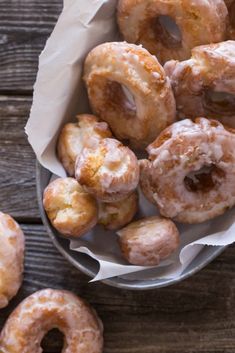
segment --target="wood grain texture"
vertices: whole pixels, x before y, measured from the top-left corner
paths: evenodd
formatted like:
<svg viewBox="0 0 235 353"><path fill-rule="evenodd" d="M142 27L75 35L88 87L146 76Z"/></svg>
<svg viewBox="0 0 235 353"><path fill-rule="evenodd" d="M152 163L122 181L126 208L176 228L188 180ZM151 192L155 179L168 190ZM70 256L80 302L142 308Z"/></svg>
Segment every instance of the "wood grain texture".
<svg viewBox="0 0 235 353"><path fill-rule="evenodd" d="M0 92L10 93L12 92L31 93L36 74L38 63L38 56L42 50L48 37L50 34L57 20L59 14L62 8L62 0L1 0L0 3L0 86Z"/></svg>
<svg viewBox="0 0 235 353"><path fill-rule="evenodd" d="M33 151L29 145L24 131L24 127L28 117L31 104L31 97L8 97L0 96L0 183L0 206L2 211L9 213L19 221L23 221L30 220L30 222L35 222L40 221L37 202L35 184L35 159Z"/></svg>
<svg viewBox="0 0 235 353"><path fill-rule="evenodd" d="M221 256L204 270L191 278L175 286L147 292L135 292L120 290L98 283L88 284L89 278L75 269L63 259L51 243L42 226L38 225L23 225L27 240L26 245L25 278L23 287L9 307L0 312L0 327L4 322L6 317L21 300L35 291L47 287L68 289L88 300L96 309L103 321L105 329L105 348L104 353L235 353L235 280L234 276L235 270L234 252L235 248L230 248ZM50 340L45 342L47 352L59 353L58 337L55 333Z"/></svg>

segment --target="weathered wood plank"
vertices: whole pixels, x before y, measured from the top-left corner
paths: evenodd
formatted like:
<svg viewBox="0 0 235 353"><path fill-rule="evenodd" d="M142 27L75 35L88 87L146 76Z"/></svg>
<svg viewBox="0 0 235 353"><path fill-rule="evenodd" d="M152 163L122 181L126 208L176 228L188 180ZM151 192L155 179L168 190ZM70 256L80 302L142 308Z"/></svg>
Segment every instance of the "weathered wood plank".
<svg viewBox="0 0 235 353"><path fill-rule="evenodd" d="M36 76L38 61L38 56L42 50L48 37L50 34L57 20L59 14L62 8L62 0L53 0L49 1L45 0L40 1L36 0L28 0L24 1L18 0L1 0L0 3L0 86L0 92L15 92L30 93Z"/></svg>
<svg viewBox="0 0 235 353"><path fill-rule="evenodd" d="M28 117L31 104L31 97L8 97L0 96L0 121L1 123L0 132L0 209L4 212L9 213L17 219L23 221L28 221L32 222L40 220L38 210L35 185L35 159L34 154L29 145L24 132L24 126Z"/></svg>
<svg viewBox="0 0 235 353"><path fill-rule="evenodd" d="M97 310L104 323L105 331L105 353L234 353L235 349L235 272L234 247L228 249L215 261L200 273L185 281L173 287L147 292L135 292L120 290L99 283L89 284L87 277L79 272L64 260L51 243L41 225L23 225L27 240L27 247L25 267L25 277L24 284L20 292L12 302L9 307L1 311L0 320L1 327L7 316L18 302L35 291L45 287L62 288L71 290L89 301ZM45 342L46 352L59 352L57 334Z"/></svg>

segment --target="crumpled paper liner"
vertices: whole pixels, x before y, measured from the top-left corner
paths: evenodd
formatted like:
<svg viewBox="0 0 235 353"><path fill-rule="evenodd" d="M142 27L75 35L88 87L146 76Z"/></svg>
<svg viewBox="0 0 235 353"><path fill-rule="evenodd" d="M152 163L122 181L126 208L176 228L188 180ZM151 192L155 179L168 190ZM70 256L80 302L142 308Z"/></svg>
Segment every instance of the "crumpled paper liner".
<svg viewBox="0 0 235 353"><path fill-rule="evenodd" d="M84 59L89 51L98 44L109 41L116 41L119 37L115 16L117 0L64 0L64 7L53 32L48 40L39 60L39 69L34 89L33 103L29 120L25 129L30 143L35 152L38 159L43 166L58 176L66 176L65 171L56 156L55 149L57 137L62 125L73 118L76 113L90 112L85 88L82 81L82 72ZM162 262L160 266L152 267L132 266L126 263L122 257L117 242L117 237L114 232L106 231L100 226L95 227L90 233L76 241L71 241L70 246L72 250L85 253L98 261L101 269L93 280L100 280L116 276L121 276L129 279L167 279L179 277L205 246L227 246L235 241L235 210L233 209L215 220L192 226L178 225L181 235L181 242L179 250L166 261ZM139 217L149 216L157 213L156 208L145 200L141 195Z"/></svg>

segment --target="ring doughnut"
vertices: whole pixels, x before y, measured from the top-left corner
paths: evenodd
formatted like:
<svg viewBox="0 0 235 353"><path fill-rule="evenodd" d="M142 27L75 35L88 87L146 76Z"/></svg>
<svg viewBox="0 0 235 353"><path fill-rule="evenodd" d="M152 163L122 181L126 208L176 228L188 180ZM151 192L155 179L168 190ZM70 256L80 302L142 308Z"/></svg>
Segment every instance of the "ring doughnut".
<svg viewBox="0 0 235 353"><path fill-rule="evenodd" d="M79 237L83 235L96 225L98 218L98 207L96 201L91 195L84 191L77 181L73 178L67 177L69 178L58 178L49 184L44 191L43 200L44 208L51 223L60 233L66 237L75 238Z"/></svg>
<svg viewBox="0 0 235 353"><path fill-rule="evenodd" d="M106 202L112 202L119 201L125 198L136 189L139 181L139 168L138 161L134 153L129 148L124 146L118 140L108 138L100 141L99 145L97 146L96 150L84 148L81 154L77 157L75 169L75 176L77 180L87 192L89 192L95 196L98 200Z"/></svg>
<svg viewBox="0 0 235 353"><path fill-rule="evenodd" d="M229 40L230 39L235 40L235 0L224 0L226 5L227 5L229 16L228 33Z"/></svg>
<svg viewBox="0 0 235 353"><path fill-rule="evenodd" d="M24 235L19 225L15 222L13 218L6 214L0 212L0 240L1 238L0 247L0 308L6 307L11 299L16 295L22 283L23 273L24 251Z"/></svg>
<svg viewBox="0 0 235 353"><path fill-rule="evenodd" d="M228 13L227 9L223 0L201 0L199 1L191 0L119 0L118 11L118 21L120 30L126 41L137 44L141 44L152 54L156 56L162 64L171 59L180 60L185 60L189 58L191 53L191 49L200 45L220 42L226 39L226 21Z"/></svg>
<svg viewBox="0 0 235 353"><path fill-rule="evenodd" d="M234 83L235 77L235 41L228 41L217 44L197 47L192 50L192 59L183 62L171 61L165 64L166 73L170 77L176 100L178 114L179 118L194 118L200 116L204 116L207 118L215 118L231 126L235 126L235 87Z"/></svg>
<svg viewBox="0 0 235 353"><path fill-rule="evenodd" d="M141 188L147 198L158 206L161 214L162 215L183 223L199 223L213 218L222 214L235 204L235 130L225 128L222 124L217 121L203 118L197 118L194 122L188 119L183 120L174 124L165 130L160 135L147 149L149 156L149 160L143 160L140 162L141 174Z"/></svg>
<svg viewBox="0 0 235 353"><path fill-rule="evenodd" d="M65 169L70 176L74 176L75 163L77 155L81 152L84 147L96 147L100 139L108 137L112 137L112 134L105 122L100 122L96 116L87 114L76 115L77 121L76 123L69 123L64 126L59 136L57 147L58 156Z"/></svg>
<svg viewBox="0 0 235 353"><path fill-rule="evenodd" d="M16 309L12 313L5 324L0 337L0 352L5 353L41 353L42 349L40 345L43 338L51 329L58 328L64 335L64 344L63 353L101 353L103 346L103 326L95 311L86 303L82 299L67 291L60 290L44 289L33 294L20 303Z"/></svg>
<svg viewBox="0 0 235 353"><path fill-rule="evenodd" d="M179 233L174 223L170 220L162 217L155 216L153 217L148 217L132 223L118 232L119 238L119 242L123 256L130 263L134 265L147 266L154 266L159 264L163 260L170 256L179 246Z"/></svg>
<svg viewBox="0 0 235 353"><path fill-rule="evenodd" d="M138 195L137 191L133 192L133 193L123 200L115 202L103 203L105 202L100 202L99 209L99 219L98 223L103 225L107 229L114 230L119 229L132 221L133 218L137 212L138 208Z"/></svg>
<svg viewBox="0 0 235 353"><path fill-rule="evenodd" d="M91 51L86 58L84 72L84 78L88 91L89 100L93 110L103 120L107 122L115 136L121 140L128 140L132 147L143 148L153 141L160 132L175 120L175 102L170 84L161 65L158 63L157 59L140 46L125 43L125 42L103 43Z"/></svg>

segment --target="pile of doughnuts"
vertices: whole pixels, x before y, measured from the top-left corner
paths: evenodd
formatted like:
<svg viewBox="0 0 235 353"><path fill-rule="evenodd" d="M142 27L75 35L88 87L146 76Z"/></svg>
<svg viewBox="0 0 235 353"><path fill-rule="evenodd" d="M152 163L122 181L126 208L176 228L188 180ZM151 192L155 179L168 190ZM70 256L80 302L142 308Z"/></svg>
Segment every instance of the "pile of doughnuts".
<svg viewBox="0 0 235 353"><path fill-rule="evenodd" d="M44 192L44 208L52 225L62 236L73 239L84 235L98 224L108 229L117 231L117 239L124 258L132 265L155 266L179 249L180 236L174 221L191 224L203 222L223 214L227 210L235 205L235 118L235 40L235 1L231 0L119 0L117 11L117 22L124 41L100 44L89 52L84 63L84 80L93 114L77 115L76 121L63 126L58 138L57 155L67 173L67 177L58 179L49 184ZM156 206L156 216L138 219L139 192L143 193L147 200ZM137 156L147 150L147 157L138 161Z"/></svg>
<svg viewBox="0 0 235 353"><path fill-rule="evenodd" d="M117 230L117 240L124 258L131 264L145 266L155 266L178 250L180 242L180 234L174 222L193 224L207 221L222 214L235 205L235 108L235 0L119 0L117 11L117 21L124 41L101 44L88 53L84 66L84 80L93 114L77 115L77 121L63 126L58 138L57 155L67 173L67 177L54 180L46 187L43 197L44 208L51 223L61 236L72 239L83 236L98 224L109 230ZM53 328L59 329L64 335L63 353L101 353L103 349L103 326L95 311L84 300L69 292L61 290L45 289L31 295L18 305L6 322L0 336L0 353L37 353L42 351L41 342L45 334ZM4 308L17 293L22 283L25 241L23 232L13 218L0 212L0 308ZM147 200L156 206L156 215L138 220L139 192L143 193ZM149 155L139 161L137 155L146 150Z"/></svg>

